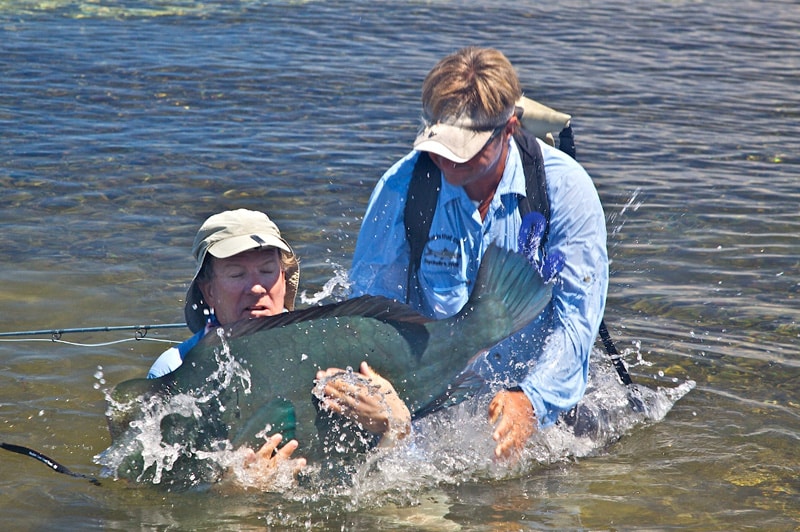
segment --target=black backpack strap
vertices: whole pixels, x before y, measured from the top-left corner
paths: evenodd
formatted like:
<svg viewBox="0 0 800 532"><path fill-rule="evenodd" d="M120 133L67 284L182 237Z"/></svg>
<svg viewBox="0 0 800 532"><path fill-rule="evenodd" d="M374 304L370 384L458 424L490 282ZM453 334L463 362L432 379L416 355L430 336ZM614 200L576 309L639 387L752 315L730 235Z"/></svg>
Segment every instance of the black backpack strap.
<svg viewBox="0 0 800 532"><path fill-rule="evenodd" d="M520 199L518 206L521 218L531 212L540 212L546 220L545 230L541 242L542 250L549 230L550 209L546 186L546 175L544 167L543 155L535 137L524 130L518 130L514 135L514 139L520 149L521 156L526 185L526 196Z"/></svg>
<svg viewBox="0 0 800 532"><path fill-rule="evenodd" d="M623 384L628 385L632 383L632 380L621 358L621 357L612 340L603 319L601 319L599 330L600 336L606 350L611 359L614 366Z"/></svg>
<svg viewBox="0 0 800 532"><path fill-rule="evenodd" d="M573 131L571 125L567 125L559 134L559 149L564 152L571 156L572 158L577 160L576 153Z"/></svg>
<svg viewBox="0 0 800 532"><path fill-rule="evenodd" d="M600 323L599 330L599 334L607 353L611 359L619 377L624 385L628 385L633 382L612 339L603 318ZM577 160L573 131L571 125L567 125L559 134L559 149Z"/></svg>
<svg viewBox="0 0 800 532"><path fill-rule="evenodd" d="M427 152L420 152L414 167L407 195L404 211L404 217L407 241L410 249L410 259L406 289L406 303L409 302L414 273L419 269L423 250L427 242L441 186L441 173L439 169L434 163Z"/></svg>

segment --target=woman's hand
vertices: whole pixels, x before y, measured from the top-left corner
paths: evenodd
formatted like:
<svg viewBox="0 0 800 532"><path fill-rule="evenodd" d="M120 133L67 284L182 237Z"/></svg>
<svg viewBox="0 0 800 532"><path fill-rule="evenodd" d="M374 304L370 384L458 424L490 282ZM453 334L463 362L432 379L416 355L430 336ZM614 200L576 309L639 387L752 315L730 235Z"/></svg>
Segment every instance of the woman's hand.
<svg viewBox="0 0 800 532"><path fill-rule="evenodd" d="M237 457L232 465L230 466L226 484L231 484L240 488L255 488L264 491L281 491L288 488L293 484L294 478L306 465L306 458L291 458L292 455L299 445L296 440L291 440L281 448L277 449L282 440L281 434L273 434L257 452L247 447L242 447L236 451Z"/></svg>

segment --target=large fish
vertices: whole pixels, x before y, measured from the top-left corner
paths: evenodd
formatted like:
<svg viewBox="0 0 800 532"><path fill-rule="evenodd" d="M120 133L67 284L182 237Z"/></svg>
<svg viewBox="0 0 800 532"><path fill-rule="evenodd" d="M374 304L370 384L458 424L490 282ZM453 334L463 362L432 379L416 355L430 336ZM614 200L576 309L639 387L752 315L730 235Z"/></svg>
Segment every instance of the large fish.
<svg viewBox="0 0 800 532"><path fill-rule="evenodd" d="M518 330L536 317L550 300L552 290L523 256L491 246L486 252L470 300L458 314L445 320L429 320L403 305L384 298L367 296L329 305L234 323L222 336L210 333L189 353L179 369L158 379L136 379L123 382L113 390L108 415L113 444L108 451L132 455L116 472L119 476L142 479L142 470L149 468L148 460L141 457L141 423L132 423L153 409L153 400L164 402L181 395L195 398L195 404L164 417L160 422L162 447L181 445L185 455L216 448L221 440L258 449L265 433L283 432L284 441L296 437L304 448L297 454L308 454L310 443L316 440L315 411L311 392L316 371L331 367L356 367L363 359L391 382L413 413L441 403L453 389L452 384L472 358Z"/></svg>

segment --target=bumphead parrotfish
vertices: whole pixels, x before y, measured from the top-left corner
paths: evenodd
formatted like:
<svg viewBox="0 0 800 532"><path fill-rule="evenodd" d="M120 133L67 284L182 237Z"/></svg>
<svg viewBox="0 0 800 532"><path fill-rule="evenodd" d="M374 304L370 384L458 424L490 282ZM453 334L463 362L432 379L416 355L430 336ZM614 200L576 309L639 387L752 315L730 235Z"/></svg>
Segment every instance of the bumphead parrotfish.
<svg viewBox="0 0 800 532"><path fill-rule="evenodd" d="M142 439L147 435L142 419L158 405L170 405L159 421L161 448L175 451L190 470L205 452L217 450L221 444L259 448L266 434L281 432L285 441L296 437L301 445L298 455L308 456L318 436L315 426L316 411L311 392L316 371L332 367L356 367L364 359L393 385L412 413L441 402L453 389L452 384L474 356L522 328L540 313L551 299L551 288L522 255L492 246L485 253L474 289L466 305L455 317L435 321L419 315L408 306L380 297L367 296L269 317L240 321L225 329L224 334L209 333L186 357L179 369L158 379L134 379L120 383L112 390L107 413L113 444L104 454L128 457L119 461L116 476L148 481L164 472L183 469L143 451Z"/></svg>

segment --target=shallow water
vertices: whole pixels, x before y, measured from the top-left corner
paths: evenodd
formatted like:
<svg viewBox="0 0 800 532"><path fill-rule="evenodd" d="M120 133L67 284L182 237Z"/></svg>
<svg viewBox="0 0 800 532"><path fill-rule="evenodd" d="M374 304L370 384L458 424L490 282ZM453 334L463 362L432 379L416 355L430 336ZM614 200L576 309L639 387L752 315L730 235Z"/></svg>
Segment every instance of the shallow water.
<svg viewBox="0 0 800 532"><path fill-rule="evenodd" d="M184 290L193 270L189 248L197 226L213 211L241 207L268 210L301 256L306 301L341 297L341 285L322 287L347 269L367 197L383 169L408 150L418 124L419 83L440 56L466 44L496 45L515 62L528 95L573 115L579 157L594 178L607 212L612 267L607 322L637 381L652 387L690 378L698 384L658 423L641 425L591 456L513 471L460 474L458 462L433 482L400 476L395 490L364 489L337 497L171 493L105 480L101 487L53 473L31 459L5 452L0 463L0 511L9 529L234 529L265 528L362 529L412 527L436 530L690 528L701 530L757 528L793 530L800 526L800 423L798 154L800 150L800 52L795 44L800 13L796 2L659 1L646 6L617 1L582 3L403 1L376 7L366 2L18 1L0 2L0 287L0 330L5 331L181 322ZM0 342L0 438L34 447L82 473L98 474L92 458L108 445L102 387L143 374L165 343L132 340L133 333L64 334L62 340L85 344L127 340L117 344L84 346L43 341ZM184 330L148 331L148 339L180 340Z"/></svg>

